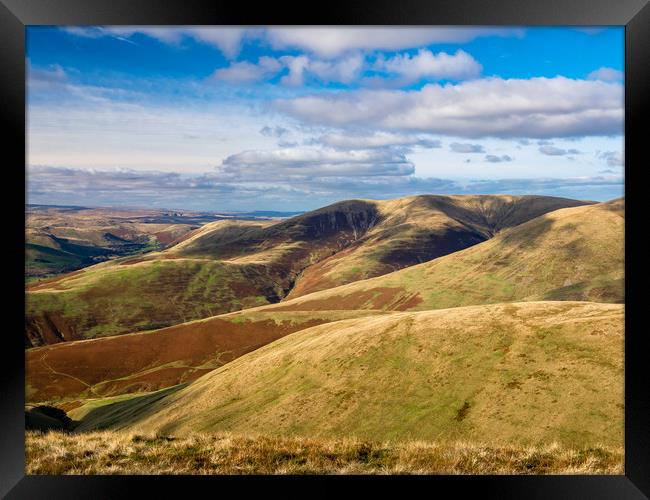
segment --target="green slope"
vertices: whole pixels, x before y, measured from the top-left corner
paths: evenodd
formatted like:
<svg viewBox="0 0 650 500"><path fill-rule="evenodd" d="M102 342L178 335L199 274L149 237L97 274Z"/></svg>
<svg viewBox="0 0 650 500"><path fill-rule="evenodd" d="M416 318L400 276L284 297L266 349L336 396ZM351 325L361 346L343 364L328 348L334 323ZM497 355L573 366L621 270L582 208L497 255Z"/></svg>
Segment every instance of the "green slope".
<svg viewBox="0 0 650 500"><path fill-rule="evenodd" d="M113 428L180 434L195 431L229 431L251 435L260 434L329 437L353 436L374 439L407 440L418 439L439 441L470 440L474 443L534 444L556 442L568 445L623 445L623 305L576 302L531 302L478 306L345 320L309 328L285 337L214 370L188 386L134 412L119 407L125 418L111 421ZM96 421L107 422L100 411L94 413Z"/></svg>

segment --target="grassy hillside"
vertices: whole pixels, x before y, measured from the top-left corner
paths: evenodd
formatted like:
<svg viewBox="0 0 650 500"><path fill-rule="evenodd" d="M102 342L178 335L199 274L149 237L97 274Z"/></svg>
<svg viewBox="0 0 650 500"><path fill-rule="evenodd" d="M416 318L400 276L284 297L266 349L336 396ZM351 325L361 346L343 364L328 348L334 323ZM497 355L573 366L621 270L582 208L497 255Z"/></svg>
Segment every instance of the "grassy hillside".
<svg viewBox="0 0 650 500"><path fill-rule="evenodd" d="M26 297L26 341L28 346L61 341L120 334L132 331L153 329L231 311L270 303L278 292L273 285L275 276L265 266L232 264L226 262L185 259L156 259L132 264L121 261L105 263L68 275L63 279L33 286Z"/></svg>
<svg viewBox="0 0 650 500"><path fill-rule="evenodd" d="M476 304L524 300L591 300L601 302L624 302L624 200L617 200L608 203L557 210L512 228L501 231L494 238L464 250L437 259L376 278L362 281L297 298L272 307L276 310L318 310L349 309L424 310Z"/></svg>
<svg viewBox="0 0 650 500"><path fill-rule="evenodd" d="M577 302L533 302L479 306L343 320L302 330L243 356L138 411L113 421L111 426L180 435L194 431L229 431L251 435L293 435L330 438L351 436L384 440L431 440L442 443L466 439L476 444L531 444L556 442L564 444L623 446L623 305ZM103 420L111 404L95 410L85 428Z"/></svg>
<svg viewBox="0 0 650 500"><path fill-rule="evenodd" d="M61 343L28 350L26 354L26 399L30 402L57 403L67 410L77 407L83 399L157 390L194 380L200 376L242 355L295 331L332 321L375 314L380 312L363 310L362 311L284 312L245 311L182 324L158 330L90 340Z"/></svg>
<svg viewBox="0 0 650 500"><path fill-rule="evenodd" d="M581 205L585 202L560 198L533 196L437 196L427 195L376 202L376 222L364 232L355 237L354 241L343 250L305 269L287 298L292 298L344 284L381 275L443 256L474 245L492 237L503 229L517 225L556 209Z"/></svg>
<svg viewBox="0 0 650 500"><path fill-rule="evenodd" d="M26 347L35 346L69 340L98 337L158 328L250 307L263 305L359 279L383 274L475 245L504 229L560 207L580 205L585 202L549 197L475 196L419 196L383 202L358 200L339 203L280 222L219 221L205 226L165 251L104 263L28 287L26 318Z"/></svg>

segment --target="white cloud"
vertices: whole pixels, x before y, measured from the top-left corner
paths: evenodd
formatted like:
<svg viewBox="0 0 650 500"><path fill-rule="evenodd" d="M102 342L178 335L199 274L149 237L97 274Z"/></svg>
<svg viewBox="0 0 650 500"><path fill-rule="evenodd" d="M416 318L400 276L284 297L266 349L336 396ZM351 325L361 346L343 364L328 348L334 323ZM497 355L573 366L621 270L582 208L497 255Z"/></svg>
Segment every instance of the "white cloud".
<svg viewBox="0 0 650 500"><path fill-rule="evenodd" d="M308 69L321 80L325 82L333 82L350 83L358 79L364 66L364 57L360 54L352 54L342 59L334 61L330 61L316 60L310 61Z"/></svg>
<svg viewBox="0 0 650 500"><path fill-rule="evenodd" d="M450 143L450 151L457 153L484 153L484 147L478 144L461 143Z"/></svg>
<svg viewBox="0 0 650 500"><path fill-rule="evenodd" d="M313 177L350 176L354 177L365 176L396 176L409 175L414 172L414 167L402 153L388 149L376 150L353 150L345 151L330 149L302 148L286 148L275 150L257 150L245 151L227 157L217 169L218 173L226 178L252 180L252 179L267 180L271 178L277 180L283 177Z"/></svg>
<svg viewBox="0 0 650 500"><path fill-rule="evenodd" d="M341 127L352 126L370 126L396 131L415 131L464 137L565 137L595 135L618 135L622 133L624 107L623 102L623 86L617 83L577 80L562 77L522 79L503 79L495 77L464 82L456 85L427 84L422 89L413 91L363 90L327 96L309 96L274 101L276 109L309 123Z"/></svg>
<svg viewBox="0 0 650 500"><path fill-rule="evenodd" d="M271 28L266 30L265 37L274 49L297 48L310 52L324 58L333 58L350 51L365 50L371 51L378 50L399 50L437 43L465 43L482 36L523 36L523 29L499 28L431 27L424 28L418 27L383 28L373 27L292 27L288 28Z"/></svg>
<svg viewBox="0 0 650 500"><path fill-rule="evenodd" d="M445 52L434 54L426 49L420 49L416 55L400 54L388 59L381 57L376 61L375 69L398 75L406 82L415 82L423 78L436 79L440 80L445 79L460 80L474 78L480 75L482 67L473 57L464 51L459 50L451 56Z"/></svg>
<svg viewBox="0 0 650 500"><path fill-rule="evenodd" d="M349 134L340 133L330 133L319 137L316 141L320 143L334 148L347 149L377 148L393 146L417 146L425 148L439 148L441 145L440 141L421 137L416 135L408 135L383 132L377 132L370 134Z"/></svg>
<svg viewBox="0 0 650 500"><path fill-rule="evenodd" d="M242 42L247 33L246 29L238 28L222 28L200 27L195 27L187 29L187 34L202 42L218 47L226 57L233 58L239 54Z"/></svg>
<svg viewBox="0 0 650 500"><path fill-rule="evenodd" d="M587 80L597 80L611 82L616 82L624 80L624 72L607 67L602 67L598 69L593 71L587 75Z"/></svg>
<svg viewBox="0 0 650 500"><path fill-rule="evenodd" d="M245 61L232 63L230 66L216 70L211 77L217 80L224 81L231 84L239 84L252 83L274 76L282 69L282 65L274 58L266 56L259 57L257 64L250 63Z"/></svg>
<svg viewBox="0 0 650 500"><path fill-rule="evenodd" d="M281 56L280 61L289 68L289 73L280 79L282 84L290 86L301 86L304 82L304 73L310 62L308 57L303 55L304 56Z"/></svg>
<svg viewBox="0 0 650 500"><path fill-rule="evenodd" d="M235 84L244 83L251 83L273 78L276 74L284 69L288 69L288 73L280 80L282 84L290 86L302 86L307 72L323 82L333 82L350 83L358 79L364 66L364 58L359 54L354 54L340 60L332 61L315 60L305 55L295 56L282 56L277 59L269 56L260 57L257 63L253 63L245 61L231 63L228 67L216 70L213 74L213 78Z"/></svg>
<svg viewBox="0 0 650 500"><path fill-rule="evenodd" d="M277 59L269 56L261 56L256 64L246 61L232 63L227 67L218 69L213 74L212 78L234 84L251 83L271 78L284 69L288 69L288 73L280 80L282 84L290 86L302 86L307 72L323 82L335 82L350 83L359 78L365 60L359 53L340 60L332 61L315 60L305 55L297 56L282 56Z"/></svg>

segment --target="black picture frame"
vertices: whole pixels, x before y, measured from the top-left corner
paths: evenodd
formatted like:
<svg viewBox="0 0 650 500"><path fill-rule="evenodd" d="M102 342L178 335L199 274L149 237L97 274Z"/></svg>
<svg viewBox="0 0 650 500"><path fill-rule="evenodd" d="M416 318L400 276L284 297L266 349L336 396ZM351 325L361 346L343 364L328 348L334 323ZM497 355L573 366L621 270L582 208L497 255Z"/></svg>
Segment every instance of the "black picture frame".
<svg viewBox="0 0 650 500"><path fill-rule="evenodd" d="M644 183L640 182L644 150L644 116L648 116L650 96L650 7L647 0L467 0L428 1L424 0L328 2L322 4L284 5L268 2L253 6L244 2L123 0L0 0L0 102L5 142L4 172L8 177L5 193L19 198L6 206L11 218L4 243L12 261L6 260L10 278L5 289L13 304L6 311L12 320L3 335L0 387L0 495L7 498L115 498L133 496L141 487L148 497L190 496L198 486L219 494L228 486L242 492L255 485L269 491L273 488L293 496L309 494L314 479L321 483L319 492L340 491L352 484L389 493L401 493L405 487L416 487L437 496L469 494L501 498L646 498L650 493L650 395L642 314L644 297L634 293L634 287L642 285L645 267L641 242L634 243L634 237L641 234ZM24 284L23 264L17 261L24 255L24 220L17 205L24 201L25 170L20 168L25 162L25 25L108 25L128 25L432 25L583 25L625 25L625 138L626 174L625 193L627 209L625 229L626 261L625 360L625 476L543 476L309 477L274 477L104 476L24 476L24 345L19 330L23 328L24 294L18 291Z"/></svg>

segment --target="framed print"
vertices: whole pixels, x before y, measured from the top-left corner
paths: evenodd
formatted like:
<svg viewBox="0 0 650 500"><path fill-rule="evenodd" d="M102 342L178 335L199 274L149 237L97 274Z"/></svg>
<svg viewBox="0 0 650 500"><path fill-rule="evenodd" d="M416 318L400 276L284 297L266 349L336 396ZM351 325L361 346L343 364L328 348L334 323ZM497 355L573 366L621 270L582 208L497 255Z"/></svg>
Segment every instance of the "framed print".
<svg viewBox="0 0 650 500"><path fill-rule="evenodd" d="M642 244L639 234L643 116L647 108L650 9L645 1L603 2L429 2L331 4L318 14L269 6L258 9L202 3L2 1L3 118L8 141L11 203L10 253L25 264L8 267L25 292L7 294L18 303L7 312L19 326L7 329L3 380L2 494L10 498L113 498L142 489L172 497L199 484L212 488L313 486L403 489L412 485L503 498L645 498L650 490L647 377L639 294Z"/></svg>

